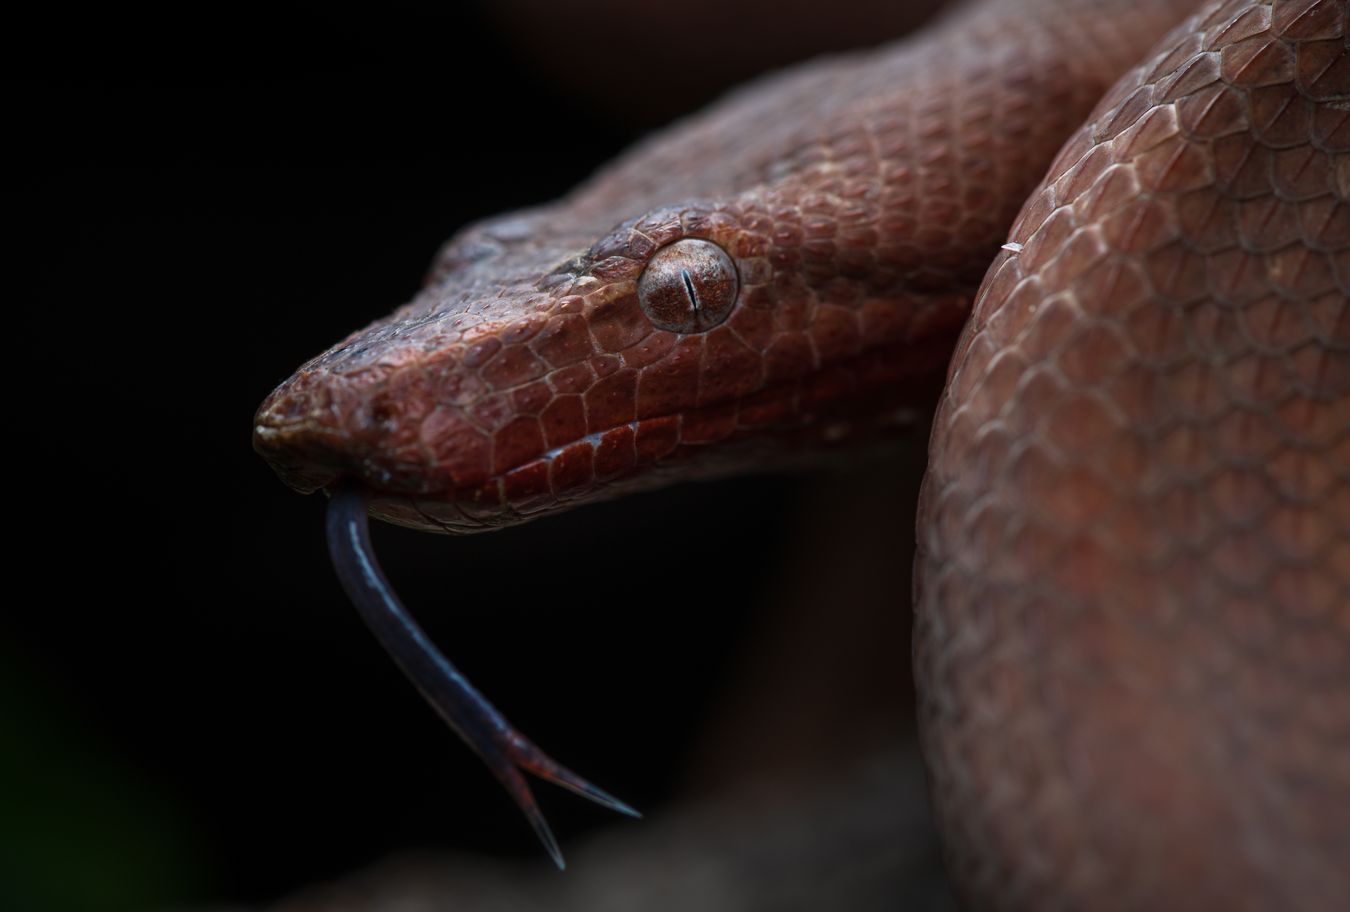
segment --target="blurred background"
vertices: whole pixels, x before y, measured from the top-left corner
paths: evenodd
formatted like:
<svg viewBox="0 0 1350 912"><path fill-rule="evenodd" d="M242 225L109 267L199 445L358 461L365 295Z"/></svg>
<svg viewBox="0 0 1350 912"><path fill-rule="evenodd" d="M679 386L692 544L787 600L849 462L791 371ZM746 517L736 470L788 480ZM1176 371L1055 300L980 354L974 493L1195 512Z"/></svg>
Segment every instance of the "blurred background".
<svg viewBox="0 0 1350 912"><path fill-rule="evenodd" d="M26 166L15 174L38 205L28 233L48 255L21 265L39 290L18 303L15 443L19 582L0 617L0 908L11 910L258 908L389 859L471 858L466 877L484 866L554 878L525 823L485 770L428 709L363 628L332 576L322 537L323 499L291 493L250 450L251 415L268 391L311 354L412 296L438 244L468 221L559 196L635 139L759 72L825 50L872 45L912 28L935 4L695 3L641 13L632 3L505 1L441 13L363 18L317 8L289 18L191 15L42 22L16 32L5 84ZM650 814L645 823L626 822L543 784L537 791L567 853L604 829L632 843L682 812L760 787L790 803L877 755L906 755L900 790L857 800L889 820L902 815L887 802L910 801L919 868L937 872L909 731L908 611L913 499L922 465L922 429L900 450L830 473L685 485L487 535L454 540L379 526L375 547L406 602L449 656L525 732L564 763ZM701 837L696 826L650 851L672 860ZM789 878L802 839L761 863ZM665 558L695 541L697 558L675 566ZM910 880L888 859L885 884ZM889 822L866 837L891 845Z"/></svg>

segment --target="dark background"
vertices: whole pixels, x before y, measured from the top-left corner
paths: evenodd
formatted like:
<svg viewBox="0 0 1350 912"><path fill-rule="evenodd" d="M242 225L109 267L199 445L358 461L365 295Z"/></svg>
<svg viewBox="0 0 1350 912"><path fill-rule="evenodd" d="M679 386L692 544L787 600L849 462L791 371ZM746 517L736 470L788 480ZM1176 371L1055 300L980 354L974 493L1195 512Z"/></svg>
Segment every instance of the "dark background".
<svg viewBox="0 0 1350 912"><path fill-rule="evenodd" d="M763 15L752 3L739 19L693 3L682 21L642 25L600 0L562 14L521 2L421 17L362 20L325 13L244 22L204 17L49 21L15 31L6 71L12 142L26 156L16 181L36 205L17 225L43 254L15 265L36 287L18 301L12 349L27 369L12 380L13 579L0 627L0 901L5 910L157 908L219 902L261 903L412 846L543 857L526 826L476 759L440 724L372 641L339 590L322 544L322 500L286 490L249 448L252 410L304 358L412 296L437 245L467 221L559 196L638 136L756 71L824 46L872 43L902 25L863 17L826 36L800 3L785 47L762 41ZM564 763L647 811L689 784L688 759L763 620L773 620L774 579L829 533L814 520L841 482L804 477L750 479L679 487L489 535L454 540L379 526L374 539L387 571L432 636L515 723ZM537 790L564 847L608 815L544 785ZM622 54L584 54L559 39L616 30ZM904 603L908 553L891 560L894 591ZM700 557L673 567L665 557L696 538Z"/></svg>

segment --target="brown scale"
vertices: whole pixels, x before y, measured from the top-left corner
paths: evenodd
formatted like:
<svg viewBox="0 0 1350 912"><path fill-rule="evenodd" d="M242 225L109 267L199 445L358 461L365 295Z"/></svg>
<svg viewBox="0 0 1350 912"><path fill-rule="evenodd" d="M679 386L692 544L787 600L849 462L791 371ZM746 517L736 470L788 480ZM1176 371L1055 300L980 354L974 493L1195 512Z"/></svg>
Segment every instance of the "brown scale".
<svg viewBox="0 0 1350 912"><path fill-rule="evenodd" d="M419 297L305 365L259 409L254 445L300 491L363 488L373 516L433 531L475 532L681 478L723 474L811 457L892 433L940 399L920 515L915 659L930 779L956 885L974 908L1346 908L1350 891L1350 233L1350 75L1345 0L1210 3L1178 26L1193 3L1019 0L970 4L916 37L873 53L826 59L759 82L633 149L561 201L468 227L444 247ZM485 756L563 777L517 743L476 745ZM493 766L527 810L516 771ZM685 244L715 254L693 267Z"/></svg>
<svg viewBox="0 0 1350 912"><path fill-rule="evenodd" d="M703 115L649 139L555 204L473 225L445 245L419 298L304 366L260 408L255 445L301 491L356 474L374 491L373 515L430 530L464 532L497 526L682 476L721 474L847 445L854 439L889 434L933 402L949 352L986 265L1054 152L1106 88L1180 13L1166 0L1129 4L1130 14L1111 16L1112 2L978 4L914 39L873 54L826 59L736 93ZM733 260L740 293L725 321L689 334L644 312L637 287L650 258L686 238L712 242Z"/></svg>
<svg viewBox="0 0 1350 912"><path fill-rule="evenodd" d="M1210 5L1179 28L1111 91L1058 157L988 274L957 350L935 427L920 519L915 656L930 777L955 883L979 909L1334 909L1350 903L1350 288L1350 74L1344 2L1228 3Z"/></svg>

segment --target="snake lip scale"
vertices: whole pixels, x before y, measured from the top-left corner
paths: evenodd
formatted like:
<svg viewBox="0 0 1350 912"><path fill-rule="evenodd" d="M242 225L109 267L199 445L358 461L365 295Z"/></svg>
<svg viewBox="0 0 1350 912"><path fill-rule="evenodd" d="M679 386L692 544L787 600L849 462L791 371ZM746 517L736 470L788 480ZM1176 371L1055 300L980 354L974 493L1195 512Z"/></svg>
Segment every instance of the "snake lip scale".
<svg viewBox="0 0 1350 912"><path fill-rule="evenodd" d="M828 402L805 408L795 385L782 384L762 390L760 400L785 416L776 423L774 440L724 441L717 448L695 444L700 427L725 421L726 401L683 412L651 415L599 429L529 457L483 478L429 480L426 476L354 455L344 439L308 417L259 415L253 444L289 485L303 492L330 491L344 477L360 477L368 492L373 510L385 520L413 528L460 534L490 530L590 502L669 483L671 478L697 478L733 474L756 460L786 465L827 461L870 440L882 439L916 425L918 410L937 393L934 381L924 377L899 390L899 395L858 396L848 403ZM877 353L863 356L875 362ZM853 362L840 367L853 371Z"/></svg>
<svg viewBox="0 0 1350 912"><path fill-rule="evenodd" d="M373 631L429 700L508 788L559 865L562 857L520 774L531 771L623 813L632 809L556 764L504 720L421 633L380 573L366 535L367 516L445 534L482 531L677 480L740 473L840 456L934 416L917 521L912 655L927 779L952 885L975 909L1340 909L1350 907L1350 439L1350 56L1347 0L972 0L912 37L874 51L826 58L759 81L640 143L559 201L469 225L443 246L419 295L306 363L258 409L253 444L292 488L330 493L329 542L340 579Z"/></svg>

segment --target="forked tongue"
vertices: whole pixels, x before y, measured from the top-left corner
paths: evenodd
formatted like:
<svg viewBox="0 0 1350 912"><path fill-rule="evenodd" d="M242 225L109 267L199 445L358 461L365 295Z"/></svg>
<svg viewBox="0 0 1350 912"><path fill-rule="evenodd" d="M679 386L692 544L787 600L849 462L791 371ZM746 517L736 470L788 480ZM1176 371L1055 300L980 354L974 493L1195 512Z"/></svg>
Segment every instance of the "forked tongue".
<svg viewBox="0 0 1350 912"><path fill-rule="evenodd" d="M554 761L511 725L441 653L404 607L380 568L369 539L366 495L358 486L344 482L333 490L327 514L327 540L334 565L342 586L372 632L421 693L457 734L479 755L517 803L559 869L566 868L562 854L522 771L552 782L608 808L633 817L641 817L637 811Z"/></svg>

